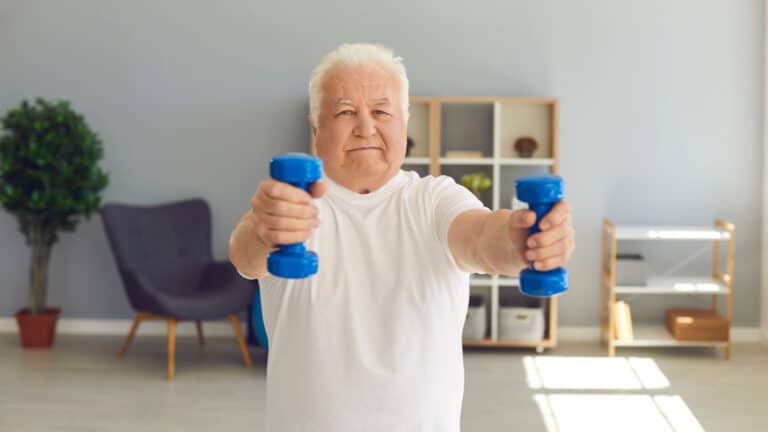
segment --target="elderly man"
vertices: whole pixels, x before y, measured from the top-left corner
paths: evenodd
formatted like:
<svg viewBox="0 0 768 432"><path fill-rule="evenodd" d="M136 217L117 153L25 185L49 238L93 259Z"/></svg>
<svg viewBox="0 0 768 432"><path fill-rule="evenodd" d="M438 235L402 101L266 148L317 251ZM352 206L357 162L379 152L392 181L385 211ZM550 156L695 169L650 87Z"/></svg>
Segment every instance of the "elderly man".
<svg viewBox="0 0 768 432"><path fill-rule="evenodd" d="M270 179L262 181L230 239L229 258L244 277L260 279L264 319L271 347L267 366L267 431L332 431L336 432L405 431L459 431L464 382L461 335L468 304L469 273L516 275L531 261L538 270L554 269L568 262L575 246L569 206L561 200L540 223L542 231L528 238L528 229L535 221L535 214L528 210L489 210L467 190L446 176L421 178L415 173L400 170L405 157L408 110L408 82L402 61L386 48L365 44L344 44L325 56L313 72L309 83L311 128L316 151L323 162L325 178L314 184L309 193ZM266 257L276 245L303 241L320 256L320 271L310 279L290 280L271 277L266 270Z"/></svg>

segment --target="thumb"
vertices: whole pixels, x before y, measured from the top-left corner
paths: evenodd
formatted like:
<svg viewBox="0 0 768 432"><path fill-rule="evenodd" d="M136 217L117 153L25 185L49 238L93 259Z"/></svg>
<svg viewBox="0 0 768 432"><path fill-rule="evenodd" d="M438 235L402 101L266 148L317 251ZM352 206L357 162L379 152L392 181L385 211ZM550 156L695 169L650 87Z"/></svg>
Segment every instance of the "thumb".
<svg viewBox="0 0 768 432"><path fill-rule="evenodd" d="M529 228L535 224L536 220L536 216L534 212L530 210L526 209L521 209L514 211L510 214L508 222L510 228Z"/></svg>
<svg viewBox="0 0 768 432"><path fill-rule="evenodd" d="M313 198L321 198L326 192L328 188L327 184L319 180L313 183L312 183L309 190L310 194Z"/></svg>

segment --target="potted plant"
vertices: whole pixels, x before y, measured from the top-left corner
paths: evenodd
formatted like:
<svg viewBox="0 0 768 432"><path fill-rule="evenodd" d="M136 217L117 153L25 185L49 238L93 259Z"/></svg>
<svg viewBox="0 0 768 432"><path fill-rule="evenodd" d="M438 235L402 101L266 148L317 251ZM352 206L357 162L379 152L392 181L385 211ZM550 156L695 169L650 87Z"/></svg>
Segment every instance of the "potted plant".
<svg viewBox="0 0 768 432"><path fill-rule="evenodd" d="M472 191L479 199L482 192L491 188L492 184L491 178L484 172L476 172L474 173L466 174L460 179L460 183Z"/></svg>
<svg viewBox="0 0 768 432"><path fill-rule="evenodd" d="M20 230L31 250L29 290L29 305L16 313L22 344L26 348L44 348L52 345L60 309L46 307L49 262L52 246L58 241L58 231L74 231L82 216L88 217L101 206L100 192L108 185L108 175L99 168L98 162L103 156L102 141L88 126L83 116L73 111L67 101L50 102L38 97L33 104L25 100L17 107L8 111L0 121L4 133L0 137L0 204L18 220Z"/></svg>

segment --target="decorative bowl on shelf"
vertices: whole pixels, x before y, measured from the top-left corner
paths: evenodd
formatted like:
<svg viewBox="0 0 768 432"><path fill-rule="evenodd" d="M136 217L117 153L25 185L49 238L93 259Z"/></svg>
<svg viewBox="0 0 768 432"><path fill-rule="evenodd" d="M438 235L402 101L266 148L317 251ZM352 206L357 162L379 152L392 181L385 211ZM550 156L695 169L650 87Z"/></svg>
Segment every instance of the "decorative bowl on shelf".
<svg viewBox="0 0 768 432"><path fill-rule="evenodd" d="M531 158L533 154L538 147L537 141L533 138L529 136L523 136L517 138L514 142L513 147L518 156L522 158Z"/></svg>

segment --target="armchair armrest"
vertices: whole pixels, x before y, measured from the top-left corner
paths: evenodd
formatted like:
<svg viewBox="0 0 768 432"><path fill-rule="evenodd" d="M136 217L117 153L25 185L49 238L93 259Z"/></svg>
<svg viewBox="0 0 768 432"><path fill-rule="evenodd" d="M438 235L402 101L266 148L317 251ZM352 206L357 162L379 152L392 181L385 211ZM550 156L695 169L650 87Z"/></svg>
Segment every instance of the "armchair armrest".
<svg viewBox="0 0 768 432"><path fill-rule="evenodd" d="M240 287L244 290L255 290L257 282L245 279L240 276L232 263L228 261L212 261L204 267L201 279L201 288L230 286L234 285Z"/></svg>
<svg viewBox="0 0 768 432"><path fill-rule="evenodd" d="M204 282L220 284L228 284L237 276L237 272L234 266L228 261L213 261L204 266L202 278Z"/></svg>

